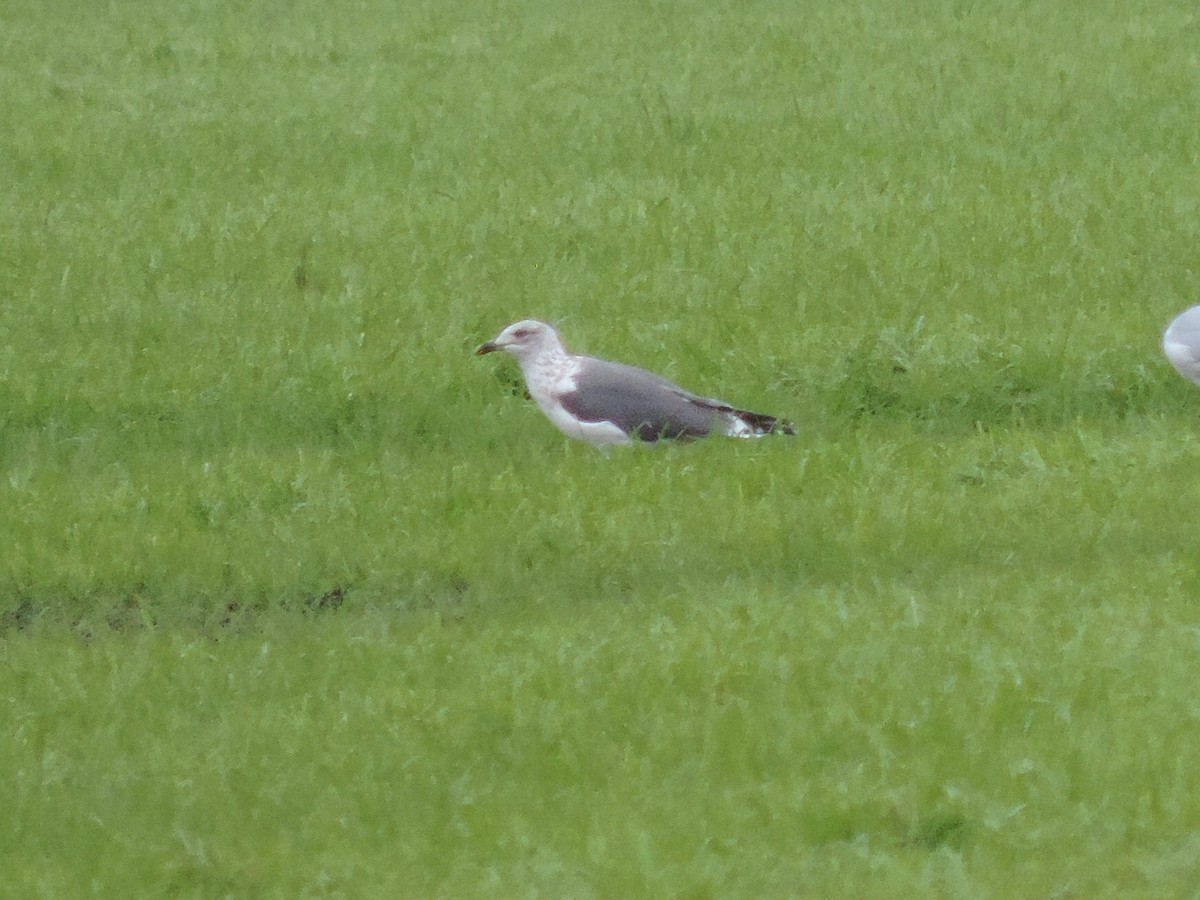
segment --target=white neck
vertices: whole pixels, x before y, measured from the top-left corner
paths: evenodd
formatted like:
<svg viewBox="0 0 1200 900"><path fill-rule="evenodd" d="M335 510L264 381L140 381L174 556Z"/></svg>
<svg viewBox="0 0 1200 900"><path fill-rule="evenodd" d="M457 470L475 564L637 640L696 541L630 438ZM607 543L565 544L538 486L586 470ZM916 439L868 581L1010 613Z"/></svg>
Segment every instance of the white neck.
<svg viewBox="0 0 1200 900"><path fill-rule="evenodd" d="M578 365L556 341L554 345L544 347L536 354L520 359L519 363L530 394L544 411L551 405L557 405L556 395L574 389L574 377Z"/></svg>

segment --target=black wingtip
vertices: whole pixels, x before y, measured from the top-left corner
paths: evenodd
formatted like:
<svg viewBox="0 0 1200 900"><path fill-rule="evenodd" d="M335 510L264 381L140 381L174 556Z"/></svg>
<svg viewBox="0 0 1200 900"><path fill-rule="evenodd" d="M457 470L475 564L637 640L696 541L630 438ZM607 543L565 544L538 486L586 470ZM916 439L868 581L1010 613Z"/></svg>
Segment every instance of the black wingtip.
<svg viewBox="0 0 1200 900"><path fill-rule="evenodd" d="M752 429L754 433L759 435L776 434L795 436L796 432L792 423L774 416L738 410L734 412L740 420Z"/></svg>

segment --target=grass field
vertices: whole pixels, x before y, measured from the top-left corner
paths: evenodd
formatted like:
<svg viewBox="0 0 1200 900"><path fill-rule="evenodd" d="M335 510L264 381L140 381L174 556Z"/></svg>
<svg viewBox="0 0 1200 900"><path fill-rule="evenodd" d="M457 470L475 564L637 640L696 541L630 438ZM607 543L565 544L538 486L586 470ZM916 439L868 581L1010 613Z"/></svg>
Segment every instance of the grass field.
<svg viewBox="0 0 1200 900"><path fill-rule="evenodd" d="M0 297L0 857L2 897L1192 897L1200 894L1200 574L1194 513L1200 506L1200 395L1160 358L1161 328L1195 299L1200 228L1200 13L1182 2L593 3L109 3L7 1L0 9ZM512 362L469 352L508 322L531 315L557 323L570 348L653 368L690 388L794 420L799 437L600 453L567 441L525 400Z"/></svg>

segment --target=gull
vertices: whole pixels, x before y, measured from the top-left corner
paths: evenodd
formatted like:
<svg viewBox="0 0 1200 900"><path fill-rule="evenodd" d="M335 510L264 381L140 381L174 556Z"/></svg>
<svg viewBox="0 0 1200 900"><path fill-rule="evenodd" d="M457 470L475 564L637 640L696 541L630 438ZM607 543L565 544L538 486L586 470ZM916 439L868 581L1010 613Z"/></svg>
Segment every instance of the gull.
<svg viewBox="0 0 1200 900"><path fill-rule="evenodd" d="M1170 323L1163 336L1162 346L1164 354L1173 367L1185 378L1200 386L1200 305L1189 308L1181 313Z"/></svg>
<svg viewBox="0 0 1200 900"><path fill-rule="evenodd" d="M758 437L772 432L795 435L793 426L772 416L738 409L723 401L692 394L659 376L639 368L566 352L554 327L531 318L508 325L493 339L476 348L476 356L502 350L517 358L530 396L555 426L568 436L599 447L643 441L650 444L662 439L688 440L714 433L742 438Z"/></svg>

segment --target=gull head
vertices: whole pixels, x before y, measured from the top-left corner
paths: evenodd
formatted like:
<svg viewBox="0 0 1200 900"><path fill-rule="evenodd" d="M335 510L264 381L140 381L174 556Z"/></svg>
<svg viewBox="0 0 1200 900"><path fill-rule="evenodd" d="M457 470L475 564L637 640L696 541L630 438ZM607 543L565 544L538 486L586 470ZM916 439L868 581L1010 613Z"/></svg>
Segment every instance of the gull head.
<svg viewBox="0 0 1200 900"><path fill-rule="evenodd" d="M1185 378L1200 386L1200 305L1189 308L1178 315L1171 323L1164 334L1162 344L1164 354L1173 367Z"/></svg>
<svg viewBox="0 0 1200 900"><path fill-rule="evenodd" d="M498 351L505 351L521 361L535 358L546 352L564 352L556 331L548 324L536 320L528 319L516 322L503 329L494 339L479 346L475 352L476 356Z"/></svg>

